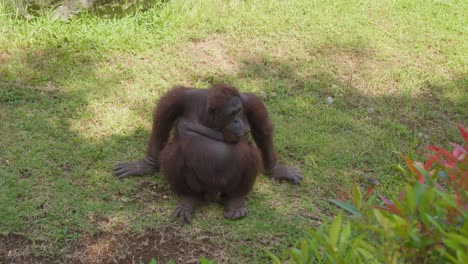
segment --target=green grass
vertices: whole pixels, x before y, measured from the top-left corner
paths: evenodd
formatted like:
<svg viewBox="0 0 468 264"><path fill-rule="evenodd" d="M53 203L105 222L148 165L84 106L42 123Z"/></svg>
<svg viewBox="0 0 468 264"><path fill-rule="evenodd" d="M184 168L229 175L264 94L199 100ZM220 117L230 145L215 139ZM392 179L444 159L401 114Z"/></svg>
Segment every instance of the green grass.
<svg viewBox="0 0 468 264"><path fill-rule="evenodd" d="M28 21L13 17L4 4L0 10L0 234L17 233L46 244L38 252L58 259L83 236L103 231L124 230L130 232L144 232L153 228L170 225L168 218L176 203L175 197L151 200L145 190L140 190L141 181L151 181L166 189L163 179L151 177L135 178L121 181L110 175L115 162L137 159L143 155L150 128L151 112L160 95L177 83L204 88L217 81L230 82L243 91L252 91L262 95L275 123L275 143L282 162L299 166L305 177L302 185L272 184L264 177L260 177L249 200L250 214L244 220L232 222L223 219L221 207L211 206L197 210L193 224L183 229L189 231L208 232L228 260L235 263L266 262L265 248L277 253L300 238L307 228L329 219L337 211L328 202L339 186L357 182L365 186L368 176L380 180L379 192L394 193L401 180L393 168L401 161L396 152L420 154L423 146L458 140L455 124L468 121L468 49L466 16L468 9L466 1L430 1L414 0L374 1L270 1L179 1L166 3L136 14L118 19L105 19L84 13L67 22L52 21L47 13ZM330 105L327 97L335 98Z"/></svg>

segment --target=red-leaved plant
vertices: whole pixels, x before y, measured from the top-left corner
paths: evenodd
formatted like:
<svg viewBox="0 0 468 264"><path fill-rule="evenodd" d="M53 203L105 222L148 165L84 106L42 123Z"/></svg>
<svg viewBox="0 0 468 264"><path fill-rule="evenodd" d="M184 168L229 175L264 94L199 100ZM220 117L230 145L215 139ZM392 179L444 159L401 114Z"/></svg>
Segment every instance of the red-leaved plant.
<svg viewBox="0 0 468 264"><path fill-rule="evenodd" d="M461 126L457 126L464 140L464 144L452 144L452 151L433 146L428 146L427 160L423 163L412 160L406 156L402 155L408 169L400 167L403 175L409 176L409 181L396 198L390 198L377 194L373 185L369 186L364 195L356 184L348 191L341 193L342 198L330 201L355 216L343 221L341 212L330 224L324 224L315 230L310 230L310 238L300 240L298 245L285 251L284 257L295 263L443 263L468 263L468 224L466 220L468 213L468 131ZM280 259L270 253L274 263L282 263ZM377 204L376 197L380 197L381 203Z"/></svg>
<svg viewBox="0 0 468 264"><path fill-rule="evenodd" d="M421 263L429 261L448 260L454 263L468 263L468 225L465 220L468 215L468 131L459 124L458 128L463 138L464 144L452 144L453 148L451 152L443 148L432 146L427 147L428 153L424 154L429 158L423 163L414 161L401 153L410 173L404 172L405 175L411 175L410 182L402 190L397 198L393 199L377 194L384 206L377 206L369 199L375 191L373 186L368 187L366 194L363 198L359 186L354 185L350 193L341 195L346 199L330 200L336 205L355 215L363 217L366 224L379 225L380 229L375 229L380 235L377 240L386 248L384 261L388 263L395 263L402 259Z"/></svg>

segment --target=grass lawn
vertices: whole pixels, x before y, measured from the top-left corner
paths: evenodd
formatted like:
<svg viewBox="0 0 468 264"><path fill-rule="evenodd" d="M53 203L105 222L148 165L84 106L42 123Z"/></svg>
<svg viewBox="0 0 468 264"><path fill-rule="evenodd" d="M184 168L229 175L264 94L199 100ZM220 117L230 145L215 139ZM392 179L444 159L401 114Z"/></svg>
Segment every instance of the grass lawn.
<svg viewBox="0 0 468 264"><path fill-rule="evenodd" d="M201 255L220 263L254 263L269 262L265 250L278 254L305 234L306 230L332 218L338 210L327 201L335 196L337 188L357 182L365 186L370 177L379 181L378 192L395 194L402 181L394 167L402 162L396 152L408 153L420 158L422 147L432 144L445 145L451 141L459 141L456 123L468 123L468 55L467 24L468 2L460 0L329 1L307 0L276 1L172 0L131 16L111 20L84 13L67 22L53 21L46 14L30 20L13 17L4 4L0 8L0 263L49 262L86 263L148 261L153 257L164 263L170 259L183 263L197 262ZM168 219L177 202L160 175L119 180L111 174L116 162L138 159L143 156L150 129L152 109L160 96L176 83L203 88L222 81L262 96L275 124L275 143L282 162L300 167L305 179L300 186L272 182L260 175L248 202L250 213L244 220L226 221L219 206L211 205L196 211L192 225L180 227Z"/></svg>

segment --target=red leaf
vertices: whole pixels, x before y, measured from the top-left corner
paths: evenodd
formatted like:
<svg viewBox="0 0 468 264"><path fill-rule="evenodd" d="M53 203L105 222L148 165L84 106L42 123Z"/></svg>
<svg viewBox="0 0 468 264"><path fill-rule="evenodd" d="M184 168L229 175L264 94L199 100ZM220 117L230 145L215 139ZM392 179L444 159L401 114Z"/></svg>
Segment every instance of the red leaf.
<svg viewBox="0 0 468 264"><path fill-rule="evenodd" d="M468 143L468 131L463 127L461 127L463 126L459 124L458 126L457 124L457 126L465 141L466 142Z"/></svg>
<svg viewBox="0 0 468 264"><path fill-rule="evenodd" d="M341 196L341 198L347 200L351 200L351 196L345 193L343 193L338 191L337 194Z"/></svg>
<svg viewBox="0 0 468 264"><path fill-rule="evenodd" d="M389 205L393 205L393 204L389 199L382 195L378 194L378 196L387 206Z"/></svg>
<svg viewBox="0 0 468 264"><path fill-rule="evenodd" d="M454 146L453 155L458 161L461 161L463 157L463 155L467 153L467 150L466 150L461 146L457 144L452 143L452 146Z"/></svg>
<svg viewBox="0 0 468 264"><path fill-rule="evenodd" d="M456 162L457 160L454 156L453 154L446 150L442 148L436 147L432 145L427 148L428 149L434 151L440 154L445 158L448 160L446 161Z"/></svg>
<svg viewBox="0 0 468 264"><path fill-rule="evenodd" d="M365 199L367 199L372 193L374 189L373 186L369 186L365 195Z"/></svg>
<svg viewBox="0 0 468 264"><path fill-rule="evenodd" d="M433 145L429 145L429 146L425 148L432 151L434 151L438 152L441 148L437 147Z"/></svg>
<svg viewBox="0 0 468 264"><path fill-rule="evenodd" d="M338 186L339 189L343 192L348 192L348 189L347 189L342 186Z"/></svg>
<svg viewBox="0 0 468 264"><path fill-rule="evenodd" d="M393 213L390 209L383 207L375 206L372 208L375 208L383 211L392 212Z"/></svg>
<svg viewBox="0 0 468 264"><path fill-rule="evenodd" d="M401 202L404 197L406 193L406 189L403 189L400 193L398 200Z"/></svg>
<svg viewBox="0 0 468 264"><path fill-rule="evenodd" d="M465 190L465 191L468 190L468 181L467 183L468 175L468 171L464 172L466 173L463 173L457 185L458 188L461 188Z"/></svg>
<svg viewBox="0 0 468 264"><path fill-rule="evenodd" d="M456 183L457 178L457 174L452 170L448 170L446 171L449 176L450 180L454 183Z"/></svg>
<svg viewBox="0 0 468 264"><path fill-rule="evenodd" d="M342 191L337 191L336 194L340 196L341 196L341 198L348 201L352 199L352 197L348 194L349 192L349 190L348 190L342 186L338 186L338 188Z"/></svg>
<svg viewBox="0 0 468 264"><path fill-rule="evenodd" d="M400 212L400 210L387 198L379 194L380 195L378 195L387 207L388 211L389 211L395 214L399 214Z"/></svg>
<svg viewBox="0 0 468 264"><path fill-rule="evenodd" d="M419 175L418 179L421 184L425 184L425 179L423 175Z"/></svg>
<svg viewBox="0 0 468 264"><path fill-rule="evenodd" d="M430 169L432 167L433 163L437 161L437 162L442 163L442 162L439 157L440 157L440 154L434 155L429 154L425 154L425 156L429 157L429 158L426 162L423 167L426 171Z"/></svg>
<svg viewBox="0 0 468 264"><path fill-rule="evenodd" d="M411 160L406 156L400 153L399 153L401 157L405 160L405 162L412 174L416 176L419 180L420 181L421 181L421 176L423 181L425 180L424 179L421 174L414 166L414 161Z"/></svg>

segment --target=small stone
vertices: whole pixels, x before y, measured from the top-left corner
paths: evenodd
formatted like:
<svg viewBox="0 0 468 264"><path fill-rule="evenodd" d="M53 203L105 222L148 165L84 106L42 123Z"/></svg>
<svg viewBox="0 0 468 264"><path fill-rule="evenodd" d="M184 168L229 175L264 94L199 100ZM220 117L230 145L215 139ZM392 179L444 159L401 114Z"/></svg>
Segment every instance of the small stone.
<svg viewBox="0 0 468 264"><path fill-rule="evenodd" d="M332 104L334 101L334 99L333 98L329 96L328 98L327 96L327 100L328 104Z"/></svg>
<svg viewBox="0 0 468 264"><path fill-rule="evenodd" d="M367 111L370 115L371 114L375 112L374 108L370 107L368 109L367 107Z"/></svg>
<svg viewBox="0 0 468 264"><path fill-rule="evenodd" d="M380 182L376 179L372 177L368 177L367 180L369 184L373 186L377 186L380 185Z"/></svg>

